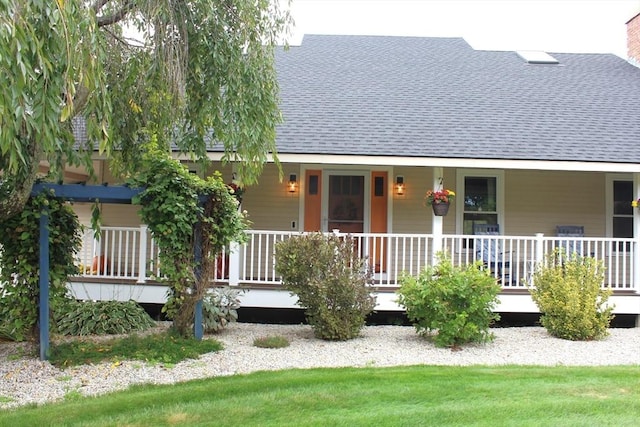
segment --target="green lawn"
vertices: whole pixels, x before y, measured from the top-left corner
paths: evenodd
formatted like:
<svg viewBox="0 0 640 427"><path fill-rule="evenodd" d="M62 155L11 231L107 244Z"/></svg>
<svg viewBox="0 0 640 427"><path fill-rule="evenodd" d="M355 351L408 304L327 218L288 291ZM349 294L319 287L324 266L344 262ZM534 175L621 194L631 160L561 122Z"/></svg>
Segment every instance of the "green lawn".
<svg viewBox="0 0 640 427"><path fill-rule="evenodd" d="M291 370L214 378L166 386L136 386L129 390L95 398L77 398L59 403L0 411L0 426L196 426L201 425L224 426L518 426L637 426L640 419L640 366L618 367L415 367Z"/></svg>

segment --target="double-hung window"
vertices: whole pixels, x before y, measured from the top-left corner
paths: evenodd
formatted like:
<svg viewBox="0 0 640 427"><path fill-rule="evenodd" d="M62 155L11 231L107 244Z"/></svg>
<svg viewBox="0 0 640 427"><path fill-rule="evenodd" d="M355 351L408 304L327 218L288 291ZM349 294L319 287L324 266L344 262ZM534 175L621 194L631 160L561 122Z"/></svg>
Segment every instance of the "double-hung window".
<svg viewBox="0 0 640 427"><path fill-rule="evenodd" d="M633 181L621 179L611 179L612 207L610 217L610 223L609 236L616 238L629 238L633 237L634 220L633 213L633 209L630 201L634 199L633 194ZM621 250L625 249L621 245L616 249ZM626 250L629 250L628 244Z"/></svg>
<svg viewBox="0 0 640 427"><path fill-rule="evenodd" d="M457 197L456 201L458 206L458 232L463 234L472 235L473 233L474 224L499 224L503 233L503 224L501 224L504 197L503 190L503 173L500 171L493 171L481 172L477 170L459 170L457 178Z"/></svg>

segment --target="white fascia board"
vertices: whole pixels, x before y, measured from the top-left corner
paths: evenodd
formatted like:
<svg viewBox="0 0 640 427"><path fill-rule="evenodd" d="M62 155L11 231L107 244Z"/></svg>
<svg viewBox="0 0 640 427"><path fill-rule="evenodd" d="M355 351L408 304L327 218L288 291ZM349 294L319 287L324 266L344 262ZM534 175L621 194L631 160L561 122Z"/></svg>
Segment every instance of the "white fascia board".
<svg viewBox="0 0 640 427"><path fill-rule="evenodd" d="M508 169L525 170L575 171L600 172L640 173L640 163L583 162L562 161L525 160L446 158L433 158L386 156L367 156L300 154L279 154L278 158L281 163L325 164L334 165L361 165L394 166L422 166L456 168ZM220 161L223 153L208 153L209 160ZM188 156L180 156L180 160L189 160ZM269 156L268 162L273 161Z"/></svg>

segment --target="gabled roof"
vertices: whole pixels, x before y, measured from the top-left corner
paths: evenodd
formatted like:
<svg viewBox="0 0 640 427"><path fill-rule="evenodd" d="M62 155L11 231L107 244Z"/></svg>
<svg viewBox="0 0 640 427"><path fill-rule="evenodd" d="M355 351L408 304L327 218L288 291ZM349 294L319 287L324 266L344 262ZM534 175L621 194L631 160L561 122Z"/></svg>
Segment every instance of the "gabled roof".
<svg viewBox="0 0 640 427"><path fill-rule="evenodd" d="M619 57L609 54L579 54L551 53L559 64L529 64L515 52L473 50L462 38L427 38L407 37L307 35L301 45L277 52L276 60L281 92L281 108L285 122L278 128L277 144L280 155L295 154L473 159L486 159L583 162L640 163L640 70Z"/></svg>

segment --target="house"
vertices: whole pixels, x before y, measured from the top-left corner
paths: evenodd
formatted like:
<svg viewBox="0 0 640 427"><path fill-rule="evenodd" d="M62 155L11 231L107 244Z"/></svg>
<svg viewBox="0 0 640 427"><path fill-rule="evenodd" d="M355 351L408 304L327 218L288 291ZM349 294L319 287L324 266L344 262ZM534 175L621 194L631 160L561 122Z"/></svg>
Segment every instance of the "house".
<svg viewBox="0 0 640 427"><path fill-rule="evenodd" d="M280 182L277 167L268 163L258 185L249 188L242 203L253 223L248 244L230 249L220 260L215 281L247 288L242 305L261 307L295 307L295 299L282 289L272 261L274 243L302 231L346 232L359 239L358 246L374 268L379 310L398 310L393 291L402 272L417 274L442 249L457 263L469 263L479 258L480 244L473 227L478 224L496 224L500 234L482 237L505 254L492 271L503 287L499 310L505 312L538 312L527 290L534 267L556 246L579 248L580 253L603 261L608 271L605 285L614 288L615 313L640 316L640 211L631 205L640 195L640 64L640 19L638 15L628 22L630 61L608 54L476 51L460 38L307 35L299 45L276 54L284 123L278 128L277 144L286 182ZM140 224L134 206L103 206L105 236L97 243L88 238L79 262L88 265L98 254L106 260L104 266L74 279L72 285L79 296L94 298L134 298L146 302L163 302L164 290L150 282L149 269L153 267L154 249L145 226ZM447 188L457 193L447 216L437 216L423 203L426 190ZM578 235L557 235L558 226L577 225ZM108 165L97 159L96 166L108 179ZM212 160L219 161L222 153L214 147L209 153ZM88 207L78 206L81 216L88 216ZM232 169L225 166L222 173L231 179Z"/></svg>

